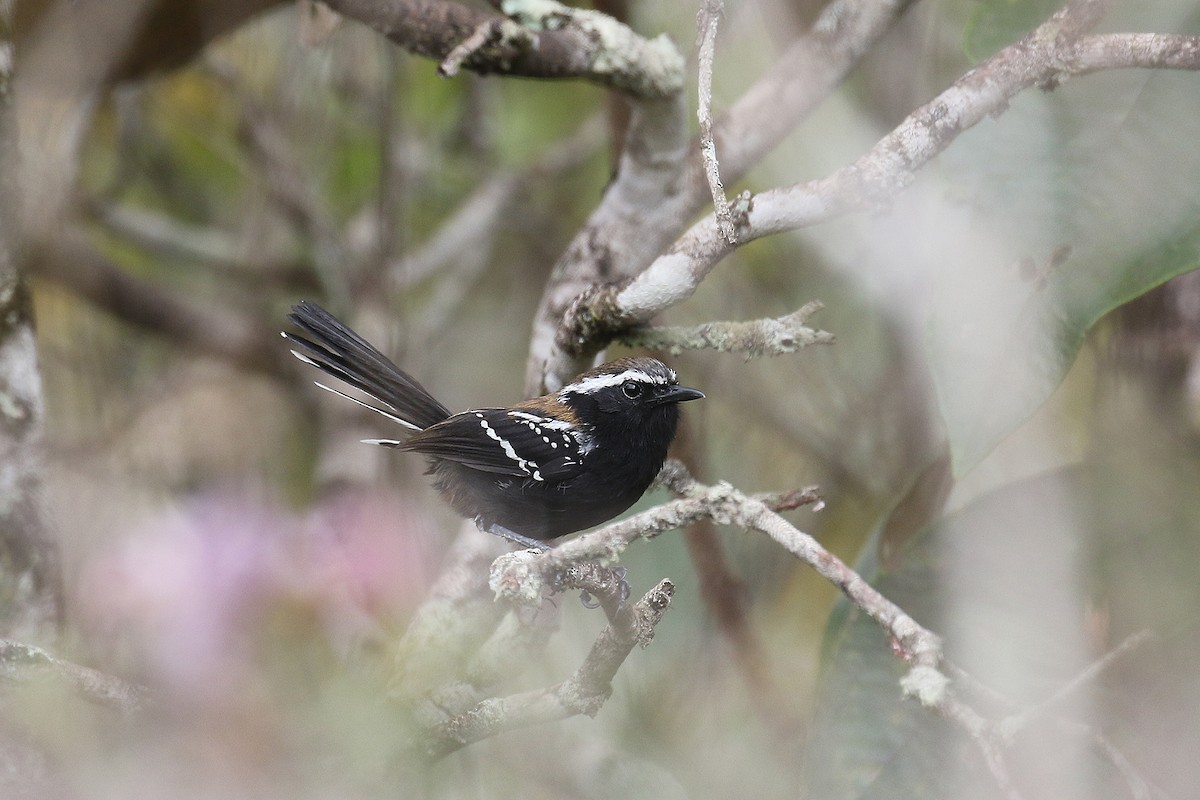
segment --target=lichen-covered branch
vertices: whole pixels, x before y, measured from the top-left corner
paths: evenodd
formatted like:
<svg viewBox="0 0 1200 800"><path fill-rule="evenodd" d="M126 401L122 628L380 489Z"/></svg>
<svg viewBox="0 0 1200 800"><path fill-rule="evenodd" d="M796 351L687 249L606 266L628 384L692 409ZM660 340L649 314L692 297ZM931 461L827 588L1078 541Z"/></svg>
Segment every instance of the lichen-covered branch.
<svg viewBox="0 0 1200 800"><path fill-rule="evenodd" d="M39 639L54 636L61 621L61 578L58 548L45 517L43 471L44 400L34 329L32 299L23 273L25 244L21 230L24 195L16 180L19 155L13 88L14 57L10 3L0 3L0 629L6 634Z"/></svg>
<svg viewBox="0 0 1200 800"><path fill-rule="evenodd" d="M656 627L669 607L674 591L674 585L665 578L636 602L624 605L597 638L585 660L570 678L552 687L484 701L431 730L427 751L432 758L440 758L466 745L508 730L565 719L580 714L595 716L611 694L613 678L636 644L646 647L652 639Z"/></svg>
<svg viewBox="0 0 1200 800"><path fill-rule="evenodd" d="M795 507L798 497L794 495L756 497L742 493L725 482L706 487L693 480L679 462L668 462L659 480L681 497L586 534L536 556L537 564L532 570L522 554L509 554L498 559L492 567L492 586L503 596L518 600L541 595L545 586L552 583L556 574L579 560L595 560L611 564L631 542L683 527L700 518L764 533L841 589L851 601L892 635L902 653L916 666L936 668L941 658L940 639L879 593L846 564L778 514L776 508ZM805 492L804 499L815 503L818 497L813 491Z"/></svg>
<svg viewBox="0 0 1200 800"><path fill-rule="evenodd" d="M739 322L711 322L692 327L650 327L636 329L618 337L623 343L677 354L684 350L712 349L719 352L740 353L750 358L791 353L808 346L835 343L834 335L823 330L810 328L804 324L811 315L824 306L818 301L811 301L795 312L778 318Z"/></svg>

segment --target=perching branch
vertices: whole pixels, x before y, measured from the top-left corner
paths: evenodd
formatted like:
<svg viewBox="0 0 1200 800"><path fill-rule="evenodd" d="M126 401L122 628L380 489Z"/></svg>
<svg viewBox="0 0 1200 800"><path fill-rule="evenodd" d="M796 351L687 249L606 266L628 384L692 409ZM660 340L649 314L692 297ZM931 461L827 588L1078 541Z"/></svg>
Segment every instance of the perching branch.
<svg viewBox="0 0 1200 800"><path fill-rule="evenodd" d="M497 559L492 568L492 584L498 595L519 601L523 598L540 597L545 586L553 583L556 574L582 559L613 563L630 543L641 538L648 539L683 527L700 518L764 533L840 588L850 600L888 632L906 658L915 666L936 668L941 658L940 639L879 593L847 565L806 534L778 515L777 510L820 499L815 491L758 497L745 494L724 483L704 487L689 476L683 465L673 461L666 464L658 481L681 497L563 543L537 557L537 569L531 569L521 554L510 554ZM917 687L924 703L928 700L928 682Z"/></svg>

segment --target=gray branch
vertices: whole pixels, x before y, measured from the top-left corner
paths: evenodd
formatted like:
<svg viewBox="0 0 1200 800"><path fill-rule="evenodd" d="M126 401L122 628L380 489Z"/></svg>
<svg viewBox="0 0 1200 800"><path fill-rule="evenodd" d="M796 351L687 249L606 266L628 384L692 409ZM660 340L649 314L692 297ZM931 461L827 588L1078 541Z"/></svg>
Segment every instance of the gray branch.
<svg viewBox="0 0 1200 800"><path fill-rule="evenodd" d="M711 322L692 327L651 327L634 330L619 338L624 344L665 351L676 354L684 350L712 349L719 352L742 353L750 358L791 353L808 346L835 343L834 335L823 330L810 328L804 324L810 315L824 307L819 301L811 301L795 312L778 318L739 322Z"/></svg>
<svg viewBox="0 0 1200 800"><path fill-rule="evenodd" d="M723 0L707 0L698 20L700 31L700 44L698 50L698 104L697 115L700 128L700 146L706 177L712 196L715 217L722 237L731 244L736 244L737 237L732 215L721 178L716 146L713 131L712 100L712 80L716 40L720 19L724 12Z"/></svg>
<svg viewBox="0 0 1200 800"><path fill-rule="evenodd" d="M682 497L605 526L537 555L537 567L530 570L526 554L516 553L500 557L492 567L492 585L500 595L519 601L523 598L540 597L544 587L553 583L556 575L574 563L586 560L613 563L628 545L637 540L653 538L665 532L685 527L698 519L709 518L718 523L764 533L837 586L860 608L892 636L914 667L937 668L941 658L941 640L873 588L864 579L810 536L780 517L776 508L793 507L798 495L756 497L742 493L726 483L707 486L697 483L678 462L668 462L659 480ZM934 696L931 682L916 684L922 702L933 702ZM815 492L805 492L803 500L818 501Z"/></svg>

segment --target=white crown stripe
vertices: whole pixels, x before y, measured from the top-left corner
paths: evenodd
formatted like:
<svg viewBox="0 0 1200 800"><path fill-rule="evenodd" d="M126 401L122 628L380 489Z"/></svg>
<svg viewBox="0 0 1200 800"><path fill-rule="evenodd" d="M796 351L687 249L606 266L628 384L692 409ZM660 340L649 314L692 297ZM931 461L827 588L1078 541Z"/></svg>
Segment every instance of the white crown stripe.
<svg viewBox="0 0 1200 800"><path fill-rule="evenodd" d="M620 385L627 381L633 381L653 384L666 385L672 381L672 377L667 375L652 375L640 369L628 369L619 373L596 375L566 386L559 392L560 396L567 393L586 394L602 388Z"/></svg>

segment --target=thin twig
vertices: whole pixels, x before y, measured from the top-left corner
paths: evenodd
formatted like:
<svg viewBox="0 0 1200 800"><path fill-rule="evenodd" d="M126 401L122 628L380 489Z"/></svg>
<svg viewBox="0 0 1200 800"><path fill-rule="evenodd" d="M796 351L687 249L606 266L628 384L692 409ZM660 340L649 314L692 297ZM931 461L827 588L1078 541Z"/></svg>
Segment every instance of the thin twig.
<svg viewBox="0 0 1200 800"><path fill-rule="evenodd" d="M485 46L489 40L498 35L500 26L503 20L498 18L485 20L478 25L470 35L452 49L448 55L442 60L437 69L439 75L449 78L456 76L461 67L466 60Z"/></svg>
<svg viewBox="0 0 1200 800"><path fill-rule="evenodd" d="M737 236L732 214L721 178L713 130L712 99L712 82L714 65L715 45L720 20L724 13L723 0L706 0L704 8L698 15L699 40L698 53L698 106L697 113L700 129L700 147L706 176L712 196L715 216L721 236L731 245L737 245Z"/></svg>
<svg viewBox="0 0 1200 800"><path fill-rule="evenodd" d="M945 718L956 724L978 748L984 762L1004 797L1008 800L1023 800L1023 796L1014 785L999 738L995 734L994 726L973 709L947 693L943 701L934 708Z"/></svg>

